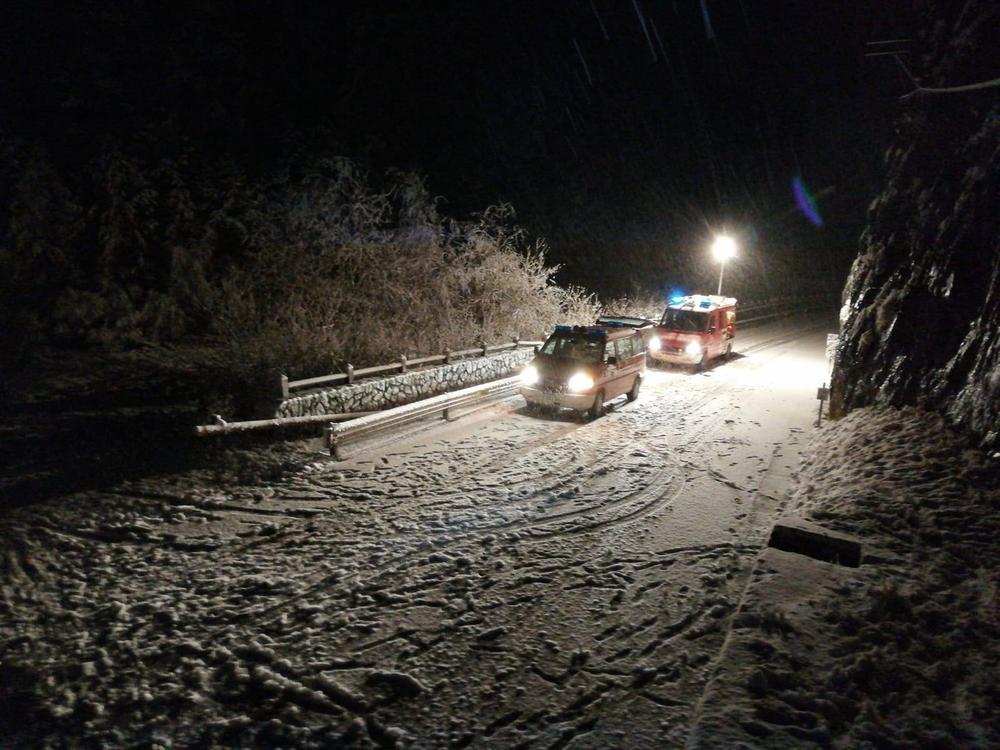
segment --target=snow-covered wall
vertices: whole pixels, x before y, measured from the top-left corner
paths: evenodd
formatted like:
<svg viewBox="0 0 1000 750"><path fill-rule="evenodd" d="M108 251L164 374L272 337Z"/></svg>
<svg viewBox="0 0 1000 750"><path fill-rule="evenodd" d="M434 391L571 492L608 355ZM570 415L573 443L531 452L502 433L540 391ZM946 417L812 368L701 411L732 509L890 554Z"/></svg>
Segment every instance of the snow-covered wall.
<svg viewBox="0 0 1000 750"><path fill-rule="evenodd" d="M833 410L840 414L867 404L914 404L941 411L955 424L972 430L988 448L1000 446L1000 119L1000 87L961 92L920 92L904 99L894 142L886 156L886 184L869 209L868 225L844 293L846 315L833 380ZM924 87L941 88L971 84L995 78L996 8L986 0L941 4L914 45L914 74Z"/></svg>
<svg viewBox="0 0 1000 750"><path fill-rule="evenodd" d="M511 376L534 356L533 348L521 348L485 357L464 360L447 365L401 374L387 378L375 379L294 397L283 401L277 409L276 417L289 417L376 410L404 404L443 393Z"/></svg>

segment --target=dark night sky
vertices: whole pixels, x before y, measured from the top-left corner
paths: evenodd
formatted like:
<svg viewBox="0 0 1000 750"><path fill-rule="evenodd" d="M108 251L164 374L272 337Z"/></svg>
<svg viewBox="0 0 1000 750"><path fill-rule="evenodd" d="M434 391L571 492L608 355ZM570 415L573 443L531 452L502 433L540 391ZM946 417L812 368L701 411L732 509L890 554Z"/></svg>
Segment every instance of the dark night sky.
<svg viewBox="0 0 1000 750"><path fill-rule="evenodd" d="M854 253L865 207L871 198L896 99L906 89L889 58L863 58L865 41L910 35L913 23L908 2L799 0L531 0L364 3L249 3L208 0L190 7L180 3L26 3L9 5L4 13L0 77L4 132L44 139L64 160L83 159L106 137L128 142L176 133L203 151L225 151L241 162L263 167L301 134L320 131L344 153L367 160L376 170L395 165L425 173L447 212L462 216L501 199L513 203L523 223L551 241L551 258L566 265L565 279L600 287L593 259L668 269L675 250L702 242L711 227L726 225L759 244L833 252L828 260L841 273ZM814 228L795 209L789 180L796 175L819 194L826 225ZM624 274L604 291L619 291L640 273Z"/></svg>

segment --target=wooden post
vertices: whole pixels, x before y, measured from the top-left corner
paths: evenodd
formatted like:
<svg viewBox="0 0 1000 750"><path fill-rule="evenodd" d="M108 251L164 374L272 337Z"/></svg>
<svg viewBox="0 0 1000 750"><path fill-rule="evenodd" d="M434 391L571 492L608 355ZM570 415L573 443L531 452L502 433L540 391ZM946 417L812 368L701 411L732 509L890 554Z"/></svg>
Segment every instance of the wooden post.
<svg viewBox="0 0 1000 750"><path fill-rule="evenodd" d="M280 386L281 396L282 400L287 400L290 396L289 383L287 375L282 373L280 376Z"/></svg>
<svg viewBox="0 0 1000 750"><path fill-rule="evenodd" d="M446 347L444 351L444 364L451 364L452 359L452 353L450 348Z"/></svg>
<svg viewBox="0 0 1000 750"><path fill-rule="evenodd" d="M400 366L401 372L407 372L407 359L405 353L400 356Z"/></svg>
<svg viewBox="0 0 1000 750"><path fill-rule="evenodd" d="M347 383L349 385L353 384L354 380L354 368L352 364L349 363L346 365Z"/></svg>
<svg viewBox="0 0 1000 750"><path fill-rule="evenodd" d="M488 346L487 344L484 340L482 343L482 356L485 357L488 355Z"/></svg>

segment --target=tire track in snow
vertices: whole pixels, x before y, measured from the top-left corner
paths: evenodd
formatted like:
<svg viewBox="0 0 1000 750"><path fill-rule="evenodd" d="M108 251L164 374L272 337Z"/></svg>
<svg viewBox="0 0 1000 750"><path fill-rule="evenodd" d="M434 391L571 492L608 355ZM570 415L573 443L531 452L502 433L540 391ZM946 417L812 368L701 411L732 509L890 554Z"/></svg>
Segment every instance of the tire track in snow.
<svg viewBox="0 0 1000 750"><path fill-rule="evenodd" d="M611 503L571 510L541 519L530 519L489 525L460 533L435 546L436 552L465 544L473 544L501 532L538 531L522 541L540 541L589 533L622 522L633 521L672 502L683 487L683 467L679 462L674 464L675 473L658 472L651 483L634 491ZM333 582L333 577L341 575L339 571L306 581L307 587L282 602L234 614L240 620L253 618L263 624L269 623L276 614L307 597ZM408 563L427 555L426 550L416 549L370 567L359 583L368 584ZM595 515L605 515L626 505L625 514L608 518L597 518L576 528L546 530L545 527ZM620 454L635 450L636 445L628 445L614 452ZM419 533L399 535L396 540L421 537ZM590 477L597 475L598 467L591 472ZM581 478L574 478L574 483L581 484ZM584 427L600 425L596 421ZM220 630L212 633L212 637L221 634Z"/></svg>
<svg viewBox="0 0 1000 750"><path fill-rule="evenodd" d="M488 526L464 533L434 547L439 551L459 545L474 543L499 532L537 531L520 541L541 541L583 535L621 523L635 521L672 503L684 488L684 464L671 453L665 453L657 446L641 443L637 447L634 443L604 457L605 465L613 464L612 456L644 447L650 456L660 454L662 459L672 463L676 473L659 472L659 477L654 479L650 486L639 488L618 501L604 506L582 508L540 520L532 519ZM270 624L276 614L315 593L332 582L333 578L340 575L339 571L307 582L305 588L283 602L235 614L241 620L264 617L260 624ZM370 567L362 580L354 579L355 585L368 585L400 567L426 555L426 551L417 549ZM537 447L552 447L568 437L578 438L613 424L619 435L627 435L626 426L606 419L586 423L560 434L555 441L540 440ZM631 505L622 517L597 518L576 528L562 529L545 529L545 527L613 510L624 504ZM707 387L708 393L698 395L696 402L685 407L685 415L691 418L716 401L716 394ZM722 420L722 413L716 413L706 422L700 424L702 430ZM419 534L400 534L383 540L399 541ZM661 500L669 492L669 500ZM218 636L222 631L215 631L212 635ZM616 410L613 414L627 414Z"/></svg>

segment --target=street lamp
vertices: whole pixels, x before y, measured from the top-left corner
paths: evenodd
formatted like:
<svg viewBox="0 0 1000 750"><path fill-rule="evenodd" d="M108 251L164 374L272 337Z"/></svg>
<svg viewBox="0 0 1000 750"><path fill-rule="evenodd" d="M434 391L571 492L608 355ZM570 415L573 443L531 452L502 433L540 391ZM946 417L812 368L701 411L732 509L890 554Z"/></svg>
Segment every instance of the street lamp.
<svg viewBox="0 0 1000 750"><path fill-rule="evenodd" d="M724 235L720 235L715 238L711 248L714 257L720 264L720 272L718 289L717 294L721 295L723 277L725 262L736 255L737 248L737 244L731 237Z"/></svg>

